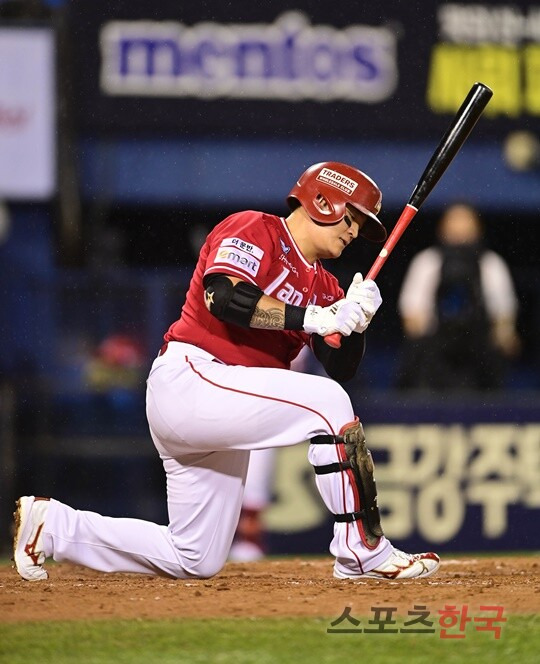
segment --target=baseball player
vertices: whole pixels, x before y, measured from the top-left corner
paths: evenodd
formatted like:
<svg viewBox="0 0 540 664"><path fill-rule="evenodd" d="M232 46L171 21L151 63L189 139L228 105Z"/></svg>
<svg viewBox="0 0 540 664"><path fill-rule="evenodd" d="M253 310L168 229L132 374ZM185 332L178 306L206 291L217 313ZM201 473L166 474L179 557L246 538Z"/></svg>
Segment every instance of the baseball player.
<svg viewBox="0 0 540 664"><path fill-rule="evenodd" d="M165 334L165 342L151 368L147 384L147 415L151 436L165 467L170 525L164 526L136 519L112 518L74 509L58 501L25 496L16 501L14 559L19 574L26 579L47 579L43 564L48 557L107 572L136 572L181 578L210 577L218 573L226 561L240 513L250 451L309 441L309 460L315 470L318 490L336 522L330 550L334 557L335 578L411 579L430 576L440 567L436 553L408 554L395 549L382 532L371 455L367 449L362 426L341 383L353 377L364 353L366 329L382 301L377 284L356 274L346 293L319 260L336 258L360 235L371 241L383 241L387 235L378 217L382 193L371 179L354 167L333 161L312 165L300 177L287 198L291 212L287 218L256 211L244 211L229 216L211 231L201 251L180 317ZM309 344L329 377L290 372L289 365L304 345ZM324 336L336 332L344 336L339 350L326 345Z"/></svg>

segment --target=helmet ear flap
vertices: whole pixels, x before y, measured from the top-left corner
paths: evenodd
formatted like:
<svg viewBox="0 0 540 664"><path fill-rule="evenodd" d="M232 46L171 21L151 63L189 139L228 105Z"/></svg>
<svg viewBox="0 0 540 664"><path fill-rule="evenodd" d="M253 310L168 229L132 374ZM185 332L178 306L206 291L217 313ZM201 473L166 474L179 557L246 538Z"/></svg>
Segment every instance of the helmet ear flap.
<svg viewBox="0 0 540 664"><path fill-rule="evenodd" d="M313 201L314 205L321 214L329 216L333 214L334 210L334 206L331 201L330 201L319 192L315 197Z"/></svg>

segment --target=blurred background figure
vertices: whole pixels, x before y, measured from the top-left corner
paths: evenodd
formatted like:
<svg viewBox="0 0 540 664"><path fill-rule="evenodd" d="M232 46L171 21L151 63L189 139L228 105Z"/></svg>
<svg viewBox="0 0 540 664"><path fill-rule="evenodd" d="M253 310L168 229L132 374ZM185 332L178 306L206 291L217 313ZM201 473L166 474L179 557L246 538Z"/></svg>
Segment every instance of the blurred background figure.
<svg viewBox="0 0 540 664"><path fill-rule="evenodd" d="M276 448L253 451L250 455L248 472L245 487L241 513L234 540L229 555L230 560L238 562L248 562L258 560L264 557L267 552L263 519L265 509L270 505L272 498L272 488L274 475Z"/></svg>
<svg viewBox="0 0 540 664"><path fill-rule="evenodd" d="M143 343L133 335L126 333L111 333L103 339L84 363L82 369L82 393L75 399L74 412L78 414L82 410L97 428L96 434L101 428L105 432L129 433L132 423L139 421L138 411L144 401L144 388L146 379L147 355ZM76 404L81 399L85 409L79 409ZM83 431L85 427L81 421L78 428ZM66 407L69 400L64 399Z"/></svg>
<svg viewBox="0 0 540 664"><path fill-rule="evenodd" d="M85 367L85 382L92 391L103 392L113 390L128 390L141 389L144 385L147 360L143 345L137 340L128 334L111 334L99 344L94 355L90 358Z"/></svg>
<svg viewBox="0 0 540 664"><path fill-rule="evenodd" d="M406 274L399 297L398 306L407 340L397 386L404 389L479 390L502 388L506 360L517 355L520 345L516 327L518 304L510 272L503 259L483 245L483 228L478 212L469 204L457 203L447 208L437 226L438 244L422 251L413 259Z"/></svg>

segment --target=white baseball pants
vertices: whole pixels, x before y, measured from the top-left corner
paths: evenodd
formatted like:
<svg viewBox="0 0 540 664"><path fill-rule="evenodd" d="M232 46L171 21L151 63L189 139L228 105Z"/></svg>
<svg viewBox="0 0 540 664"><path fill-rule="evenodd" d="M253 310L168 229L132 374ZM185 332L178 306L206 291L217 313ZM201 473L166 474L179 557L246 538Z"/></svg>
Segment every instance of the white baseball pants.
<svg viewBox="0 0 540 664"><path fill-rule="evenodd" d="M162 459L166 475L169 519L168 526L127 518L112 518L74 509L52 499L43 529L45 554L59 561L68 561L106 572L134 572L165 575L177 578L210 577L218 573L226 561L239 518L250 450L297 444L321 434L336 434L355 418L349 397L339 384L327 378L278 369L227 366L214 359L212 355L190 344L170 342L165 353L153 362L147 385L147 416L153 441ZM369 549L362 542L357 523L335 523L330 551L336 558L336 567L343 572L362 573L380 565L391 553L391 544L383 537L375 549ZM337 514L356 510L353 491L345 472L317 476L317 485L328 508ZM337 445L310 445L309 460L314 466L338 462Z"/></svg>

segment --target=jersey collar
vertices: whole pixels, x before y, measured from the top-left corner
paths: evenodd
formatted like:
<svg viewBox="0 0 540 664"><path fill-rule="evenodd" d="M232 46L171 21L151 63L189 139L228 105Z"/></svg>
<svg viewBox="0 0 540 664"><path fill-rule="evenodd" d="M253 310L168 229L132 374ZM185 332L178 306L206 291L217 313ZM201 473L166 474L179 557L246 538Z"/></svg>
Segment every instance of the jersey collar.
<svg viewBox="0 0 540 664"><path fill-rule="evenodd" d="M296 243L293 237L288 228L286 221L284 217L280 217L280 221L281 221L285 231L293 247L301 261L309 268L317 270L317 262L313 263L314 264L309 263Z"/></svg>

